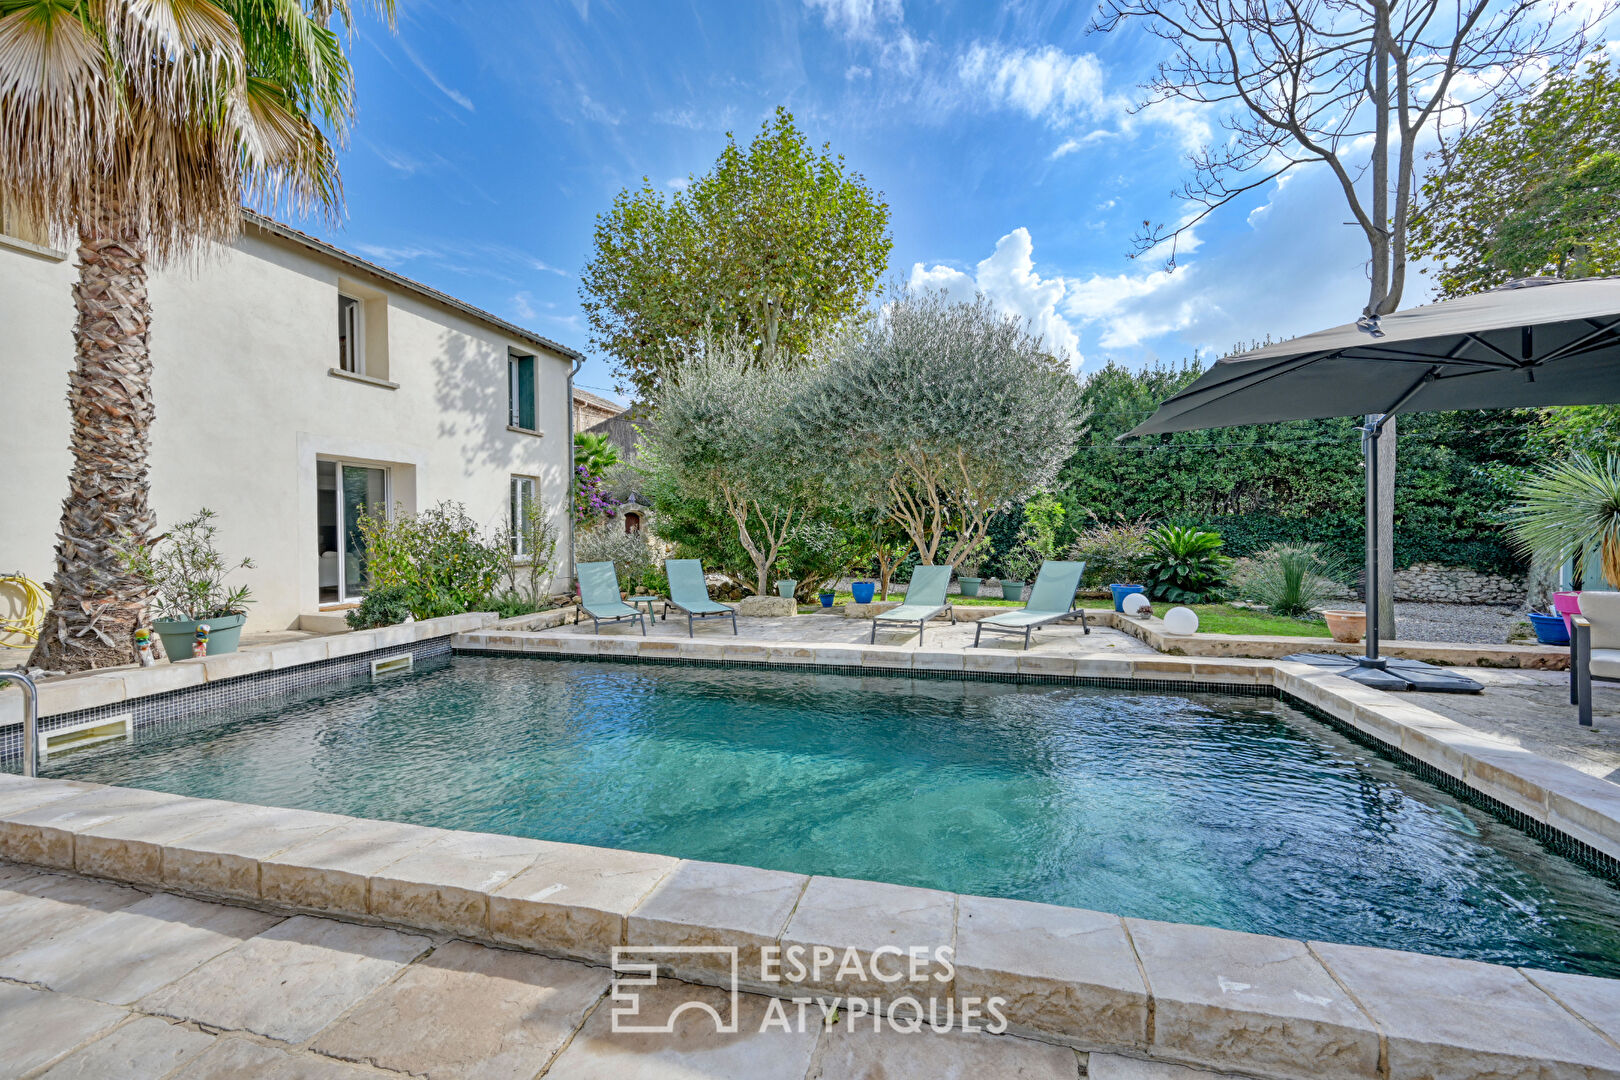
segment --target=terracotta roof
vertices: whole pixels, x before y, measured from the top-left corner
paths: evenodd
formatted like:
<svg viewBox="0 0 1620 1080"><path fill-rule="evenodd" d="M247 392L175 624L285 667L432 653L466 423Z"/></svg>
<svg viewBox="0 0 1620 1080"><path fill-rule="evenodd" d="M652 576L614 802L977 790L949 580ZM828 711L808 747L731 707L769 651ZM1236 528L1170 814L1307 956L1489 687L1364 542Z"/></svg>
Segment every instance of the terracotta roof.
<svg viewBox="0 0 1620 1080"><path fill-rule="evenodd" d="M535 332L518 326L470 304L341 249L301 231L252 211L244 210L244 219L249 226L301 245L338 262L360 270L435 302L526 342L570 360L584 360L583 354Z"/></svg>
<svg viewBox="0 0 1620 1080"><path fill-rule="evenodd" d="M576 386L573 391L576 403L591 406L612 412L616 414L623 411L623 407L615 402L584 390Z"/></svg>

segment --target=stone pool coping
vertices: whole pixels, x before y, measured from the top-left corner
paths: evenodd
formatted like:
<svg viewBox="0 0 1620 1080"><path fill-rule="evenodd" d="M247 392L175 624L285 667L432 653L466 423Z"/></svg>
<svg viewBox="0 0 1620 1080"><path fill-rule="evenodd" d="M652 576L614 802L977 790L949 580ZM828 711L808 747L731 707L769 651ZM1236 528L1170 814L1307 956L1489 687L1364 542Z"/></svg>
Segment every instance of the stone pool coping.
<svg viewBox="0 0 1620 1080"><path fill-rule="evenodd" d="M319 914L437 932L599 964L610 963L615 946L721 945L739 948L746 973L766 945L855 949L865 968L885 946L954 949L954 973L923 992L899 982L900 991L961 1000L997 996L1014 1032L1070 1046L1284 1080L1460 1076L1620 1078L1620 982L1393 951L1295 940L1136 919L1070 908L495 835L464 832L7 774L0 777L0 858L283 911ZM785 997L825 995L896 998L894 985L829 973L822 980L786 985L744 979L743 988ZM697 959L663 965L669 974L712 985L728 985L718 969Z"/></svg>
<svg viewBox="0 0 1620 1080"><path fill-rule="evenodd" d="M454 635L451 646L461 652L617 660L798 667L860 673L995 679L1039 678L1119 685L1177 684L1182 688L1247 688L1275 694L1314 709L1354 735L1413 767L1427 779L1448 781L1535 837L1557 843L1568 855L1613 876L1620 876L1620 787L1517 745L1482 733L1438 713L1311 666L1283 660L1160 656L1079 657L995 649L937 650L904 646L651 638L487 629Z"/></svg>

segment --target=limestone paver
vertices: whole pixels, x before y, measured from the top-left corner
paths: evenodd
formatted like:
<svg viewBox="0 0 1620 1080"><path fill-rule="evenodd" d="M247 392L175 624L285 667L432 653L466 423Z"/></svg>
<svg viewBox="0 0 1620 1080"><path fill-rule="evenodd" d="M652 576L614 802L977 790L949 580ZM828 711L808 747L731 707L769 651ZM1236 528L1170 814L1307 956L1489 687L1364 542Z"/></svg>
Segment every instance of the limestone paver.
<svg viewBox="0 0 1620 1080"><path fill-rule="evenodd" d="M141 808L136 812L89 824L75 829L74 846L75 869L82 873L138 884L162 885L162 858L165 844L212 826L233 804L218 800L182 798Z"/></svg>
<svg viewBox="0 0 1620 1080"><path fill-rule="evenodd" d="M362 915L368 911L369 877L446 834L444 830L393 822L355 819L260 861L260 892L264 900L287 906L339 914Z"/></svg>
<svg viewBox="0 0 1620 1080"><path fill-rule="evenodd" d="M1390 1075L1431 1077L1435 1080L1483 1076L1552 1078L1557 1077L1620 1076L1620 1050L1598 1035L1516 970L1477 962L1353 946L1312 943L1312 948L1369 1013L1386 1035Z"/></svg>
<svg viewBox="0 0 1620 1080"><path fill-rule="evenodd" d="M540 1072L608 991L606 969L454 940L408 968L402 976L375 993L317 1037L311 1048L324 1054L439 1080L527 1080Z"/></svg>
<svg viewBox="0 0 1620 1080"><path fill-rule="evenodd" d="M207 1050L215 1040L213 1035L155 1017L143 1016L134 1018L96 1041L74 1052L41 1075L40 1080L157 1080L187 1060Z"/></svg>
<svg viewBox="0 0 1620 1080"><path fill-rule="evenodd" d="M808 876L743 866L684 860L670 875L663 879L630 915L627 927L627 944L651 946L738 946L738 975L745 985L764 983L761 949L776 944L809 880ZM730 974L730 959L702 953L656 955L659 962L679 976Z"/></svg>
<svg viewBox="0 0 1620 1080"><path fill-rule="evenodd" d="M379 918L415 926L477 937L488 937L488 893L538 860L545 853L556 850L557 845L538 840L487 833L449 832L377 872L370 881L370 913Z"/></svg>
<svg viewBox="0 0 1620 1080"><path fill-rule="evenodd" d="M1244 1080L1232 1074L1219 1074L1168 1063L1093 1052L1088 1058L1086 1076L1088 1080Z"/></svg>
<svg viewBox="0 0 1620 1080"><path fill-rule="evenodd" d="M782 937L784 975L791 974L790 960L794 949L799 950L807 967L815 963L817 947L831 950L831 957L818 974L812 967L801 983L806 987L842 995L889 998L906 995L922 998L950 996L949 951L954 945L956 895L929 889L832 877L812 877ZM861 971L841 971L847 949L857 950Z"/></svg>
<svg viewBox="0 0 1620 1080"><path fill-rule="evenodd" d="M241 1038L226 1037L217 1039L214 1045L173 1072L167 1080L378 1080L378 1072L314 1054L291 1051Z"/></svg>
<svg viewBox="0 0 1620 1080"><path fill-rule="evenodd" d="M44 780L37 778L26 778L18 774L0 773L0 818L54 801L73 797L106 786L76 781Z"/></svg>
<svg viewBox="0 0 1620 1080"><path fill-rule="evenodd" d="M1130 919L1125 920L1154 998L1153 1055L1252 1072L1299 1073L1301 1061L1310 1062L1313 1077L1366 1078L1378 1076L1379 1038L1371 1022L1300 941L1195 926Z"/></svg>
<svg viewBox="0 0 1620 1080"><path fill-rule="evenodd" d="M387 929L300 915L287 920L206 963L139 1002L143 1011L202 1023L217 1029L250 1032L289 1043L305 1042L338 1015L395 976L406 965L431 947L430 939Z"/></svg>
<svg viewBox="0 0 1620 1080"><path fill-rule="evenodd" d="M1086 1046L1146 1049L1149 1001L1134 951L1120 917L1090 911L1017 901L964 896L958 901L955 987L959 998L1005 998L1000 1008L1014 1029L1062 1033L1082 1040Z"/></svg>
<svg viewBox="0 0 1620 1080"><path fill-rule="evenodd" d="M67 933L0 959L0 976L115 1004L127 1004L176 979L197 966L281 921L280 917L236 907L226 906L160 893L118 911L103 914Z"/></svg>
<svg viewBox="0 0 1620 1080"><path fill-rule="evenodd" d="M260 862L354 820L336 815L293 809L237 805L222 810L208 827L165 845L163 856L163 872L165 885L226 897L252 899L260 898Z"/></svg>
<svg viewBox="0 0 1620 1080"><path fill-rule="evenodd" d="M98 1002L0 982L0 1077L17 1077L44 1066L119 1023L128 1015L125 1010Z"/></svg>
<svg viewBox="0 0 1620 1080"><path fill-rule="evenodd" d="M1537 970L1524 970L1523 974L1569 1009L1576 1013L1615 1042L1620 1044L1620 979L1602 978Z"/></svg>
<svg viewBox="0 0 1620 1080"><path fill-rule="evenodd" d="M805 1030L782 1030L779 1024L764 1028L772 999L748 994L737 996L735 1013L728 992L715 988L666 981L638 992L635 1002L603 1000L545 1074L545 1080L669 1080L674 1077L700 1080L802 1080L810 1066L818 1037L816 1025L807 1023ZM735 1032L718 1034L716 1017L735 1023ZM657 1029L648 1033L625 1032L629 1024ZM615 1008L621 1011L619 1032L612 1031Z"/></svg>
<svg viewBox="0 0 1620 1080"><path fill-rule="evenodd" d="M959 1031L941 1039L908 1029L913 1016L902 1012L904 1030L898 1030L888 1021L875 1027L872 1017L850 1017L847 1013L831 1028L824 1031L808 1080L1048 1080L1076 1080L1081 1074L1080 1059L1073 1049L1011 1036Z"/></svg>
<svg viewBox="0 0 1620 1080"><path fill-rule="evenodd" d="M601 963L610 959L613 947L624 943L626 916L677 866L678 860L664 856L584 846L556 845L526 870L501 886L490 897L490 931L495 940Z"/></svg>
<svg viewBox="0 0 1620 1080"><path fill-rule="evenodd" d="M95 918L97 914L118 910L145 899L147 894L135 889L67 874L36 873L0 889L0 956L4 956L67 931Z"/></svg>
<svg viewBox="0 0 1620 1080"><path fill-rule="evenodd" d="M180 796L132 788L100 787L3 816L0 820L0 856L42 866L73 870L74 833L78 829L112 820L143 809L183 801Z"/></svg>

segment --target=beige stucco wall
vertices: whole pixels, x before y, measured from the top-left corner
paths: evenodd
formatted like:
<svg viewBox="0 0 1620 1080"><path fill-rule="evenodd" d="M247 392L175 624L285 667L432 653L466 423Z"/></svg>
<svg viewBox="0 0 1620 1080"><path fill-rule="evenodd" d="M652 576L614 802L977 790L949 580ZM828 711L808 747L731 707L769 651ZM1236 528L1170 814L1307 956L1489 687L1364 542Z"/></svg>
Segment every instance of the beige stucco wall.
<svg viewBox="0 0 1620 1080"><path fill-rule="evenodd" d="M276 236L256 231L192 267L161 271L152 281L154 386L157 416L153 431L151 497L161 527L206 506L218 512L221 545L228 556L250 555L258 566L242 575L256 595L249 628L284 629L319 606L315 461L330 458L391 466L394 499L411 510L454 499L489 527L505 523L511 475L535 476L561 533L558 562L567 550L566 478L571 421L567 385L569 362L451 309ZM0 571L18 569L44 583L52 573L55 528L67 488L69 421L64 398L73 355L72 265L0 245ZM335 377L338 279L373 289L386 300L389 389ZM508 430L507 348L537 355L538 436ZM369 319L367 354L376 350Z"/></svg>

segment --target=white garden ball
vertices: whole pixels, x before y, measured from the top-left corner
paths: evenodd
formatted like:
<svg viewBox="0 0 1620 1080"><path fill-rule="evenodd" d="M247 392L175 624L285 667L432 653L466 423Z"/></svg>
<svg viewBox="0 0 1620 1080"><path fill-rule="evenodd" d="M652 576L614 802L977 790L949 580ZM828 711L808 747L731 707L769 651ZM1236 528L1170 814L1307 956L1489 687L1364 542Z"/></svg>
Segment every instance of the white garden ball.
<svg viewBox="0 0 1620 1080"><path fill-rule="evenodd" d="M1163 620L1165 631L1170 634L1184 636L1196 633L1199 623L1198 615L1188 607L1176 607L1169 610L1165 615Z"/></svg>
<svg viewBox="0 0 1620 1080"><path fill-rule="evenodd" d="M1141 593L1131 593L1126 596L1122 604L1124 612L1128 615L1136 616L1150 609L1151 605L1147 597Z"/></svg>

